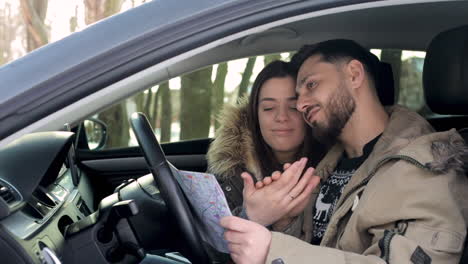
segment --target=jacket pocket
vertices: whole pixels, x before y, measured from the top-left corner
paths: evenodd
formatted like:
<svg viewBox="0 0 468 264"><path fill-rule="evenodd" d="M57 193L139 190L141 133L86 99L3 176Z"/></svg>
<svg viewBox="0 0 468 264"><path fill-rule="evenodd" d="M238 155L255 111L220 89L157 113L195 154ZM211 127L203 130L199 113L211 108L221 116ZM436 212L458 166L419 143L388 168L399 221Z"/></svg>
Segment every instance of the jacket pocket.
<svg viewBox="0 0 468 264"><path fill-rule="evenodd" d="M466 233L460 233L452 231L442 229L438 229L419 223L409 223L409 225L405 236L415 241L425 247L435 250L450 253L460 253L463 249Z"/></svg>

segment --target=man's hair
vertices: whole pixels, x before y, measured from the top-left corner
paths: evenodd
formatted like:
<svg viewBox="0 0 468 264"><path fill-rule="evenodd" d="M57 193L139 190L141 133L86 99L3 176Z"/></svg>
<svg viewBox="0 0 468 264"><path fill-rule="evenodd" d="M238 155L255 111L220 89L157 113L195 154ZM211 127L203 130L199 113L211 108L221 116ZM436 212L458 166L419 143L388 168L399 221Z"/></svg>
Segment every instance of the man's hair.
<svg viewBox="0 0 468 264"><path fill-rule="evenodd" d="M377 84L379 59L369 51L354 41L345 39L335 39L321 42L314 44L302 46L298 52L291 58L291 64L296 72L308 58L315 55L320 55L322 60L331 63L336 64L347 60L348 62L353 59L360 61L363 65L365 70L369 76L369 78L375 86Z"/></svg>

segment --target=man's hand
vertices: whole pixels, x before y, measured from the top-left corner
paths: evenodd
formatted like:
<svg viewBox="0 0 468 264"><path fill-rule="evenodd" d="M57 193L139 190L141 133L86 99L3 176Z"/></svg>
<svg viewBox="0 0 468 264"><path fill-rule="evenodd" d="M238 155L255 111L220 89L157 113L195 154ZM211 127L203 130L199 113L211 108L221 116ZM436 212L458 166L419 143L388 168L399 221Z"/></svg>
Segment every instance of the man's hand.
<svg viewBox="0 0 468 264"><path fill-rule="evenodd" d="M220 223L226 230L223 237L228 241L228 245L231 257L234 262L238 264L242 264L246 263L251 264L263 264L265 263L271 241L271 232L261 225L235 216L229 216L221 219Z"/></svg>
<svg viewBox="0 0 468 264"><path fill-rule="evenodd" d="M287 217L293 217L299 214L306 206L312 191L319 182L319 177L313 175L314 169L309 167L302 176L307 160L306 158L302 158L300 161L296 161L285 170L282 174L278 172L273 173L271 177L271 181L260 187L254 185L251 177L248 173L244 173L240 176L244 179L244 188L243 195L246 212L249 219L265 226L270 225L282 218Z"/></svg>

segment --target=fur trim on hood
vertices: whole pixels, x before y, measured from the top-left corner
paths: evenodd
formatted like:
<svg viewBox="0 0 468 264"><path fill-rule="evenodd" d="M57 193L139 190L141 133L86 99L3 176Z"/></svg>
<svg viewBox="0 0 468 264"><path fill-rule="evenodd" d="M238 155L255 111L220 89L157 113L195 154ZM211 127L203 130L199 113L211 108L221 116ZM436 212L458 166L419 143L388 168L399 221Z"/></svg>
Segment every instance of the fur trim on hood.
<svg viewBox="0 0 468 264"><path fill-rule="evenodd" d="M225 105L218 119L222 126L217 130L215 139L211 144L207 153L208 171L216 175L219 180L224 180L236 176L240 177L240 173L247 171L252 174L259 180L263 178L261 174L261 170L254 150L254 146L252 136L248 128L247 110L248 98L244 98L240 100L238 105Z"/></svg>
<svg viewBox="0 0 468 264"><path fill-rule="evenodd" d="M427 169L437 174L443 174L447 173L451 170L461 173L465 171L466 164L468 164L468 148L460 134L454 129L441 132L435 132L431 125L420 115L404 107L396 105L387 109L390 115L390 121L381 138L374 149L378 157L393 155L401 155L408 156L418 161ZM375 157L375 162L378 163L379 159Z"/></svg>
<svg viewBox="0 0 468 264"><path fill-rule="evenodd" d="M465 143L461 137L457 135L452 135L447 138L443 140L439 140L432 142L431 147L432 153L434 157L434 161L427 163L426 166L432 171L439 174L443 173L447 173L451 169L452 169L460 173L464 172L466 168L466 164L468 160L468 149Z"/></svg>

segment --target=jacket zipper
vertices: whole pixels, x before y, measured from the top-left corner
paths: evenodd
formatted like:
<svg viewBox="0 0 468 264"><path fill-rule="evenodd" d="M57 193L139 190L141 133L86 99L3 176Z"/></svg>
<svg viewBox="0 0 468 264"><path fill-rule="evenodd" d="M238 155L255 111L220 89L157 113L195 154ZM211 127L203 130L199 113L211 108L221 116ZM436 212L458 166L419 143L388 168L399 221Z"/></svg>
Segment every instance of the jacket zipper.
<svg viewBox="0 0 468 264"><path fill-rule="evenodd" d="M387 263L389 262L390 256L390 245L391 241L393 238L397 233L392 230L385 230L384 235L379 246L381 250L381 258Z"/></svg>

